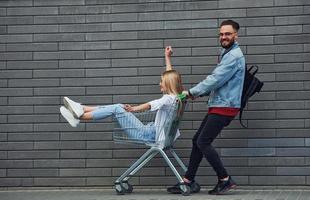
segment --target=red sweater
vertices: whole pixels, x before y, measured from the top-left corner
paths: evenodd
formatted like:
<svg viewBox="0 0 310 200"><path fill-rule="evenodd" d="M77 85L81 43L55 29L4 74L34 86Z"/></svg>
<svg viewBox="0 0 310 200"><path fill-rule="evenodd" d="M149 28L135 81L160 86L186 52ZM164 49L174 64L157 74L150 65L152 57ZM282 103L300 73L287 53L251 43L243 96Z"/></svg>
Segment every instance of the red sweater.
<svg viewBox="0 0 310 200"><path fill-rule="evenodd" d="M208 111L208 114L217 114L231 117L235 117L238 113L239 112L239 108L222 107L210 107Z"/></svg>

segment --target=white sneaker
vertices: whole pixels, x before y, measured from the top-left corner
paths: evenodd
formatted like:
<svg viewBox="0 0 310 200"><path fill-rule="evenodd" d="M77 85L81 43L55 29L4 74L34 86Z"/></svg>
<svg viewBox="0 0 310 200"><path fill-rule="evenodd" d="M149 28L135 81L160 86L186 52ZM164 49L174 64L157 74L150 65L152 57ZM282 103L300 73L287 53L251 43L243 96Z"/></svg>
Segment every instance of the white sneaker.
<svg viewBox="0 0 310 200"><path fill-rule="evenodd" d="M63 106L60 107L60 112L62 115L72 127L77 127L78 123L79 125L80 120L76 119L68 109L67 109Z"/></svg>
<svg viewBox="0 0 310 200"><path fill-rule="evenodd" d="M64 97L63 100L65 107L73 114L75 118L79 119L84 113L83 106L79 103L75 102L67 97Z"/></svg>

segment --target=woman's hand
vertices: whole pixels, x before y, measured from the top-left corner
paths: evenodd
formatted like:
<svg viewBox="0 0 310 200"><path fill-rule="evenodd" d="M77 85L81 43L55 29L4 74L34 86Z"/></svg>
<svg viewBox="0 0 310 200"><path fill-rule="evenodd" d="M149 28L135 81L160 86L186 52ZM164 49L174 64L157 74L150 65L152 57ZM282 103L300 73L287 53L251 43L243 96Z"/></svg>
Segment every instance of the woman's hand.
<svg viewBox="0 0 310 200"><path fill-rule="evenodd" d="M167 46L165 49L165 56L167 57L171 57L171 56L173 53L172 47L171 46Z"/></svg>
<svg viewBox="0 0 310 200"><path fill-rule="evenodd" d="M127 112L134 112L134 106L128 105L130 104L126 104L125 103L124 108Z"/></svg>

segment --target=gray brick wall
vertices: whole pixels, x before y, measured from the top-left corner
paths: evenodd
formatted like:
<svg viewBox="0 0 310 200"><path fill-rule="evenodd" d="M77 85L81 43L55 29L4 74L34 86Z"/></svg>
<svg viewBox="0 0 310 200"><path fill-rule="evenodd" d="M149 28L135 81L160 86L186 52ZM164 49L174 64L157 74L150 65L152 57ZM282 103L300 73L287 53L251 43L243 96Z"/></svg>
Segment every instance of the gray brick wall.
<svg viewBox="0 0 310 200"><path fill-rule="evenodd" d="M83 186L102 186L111 187L115 179L145 151L144 147L115 144L112 140L113 125L110 119L95 122L83 123L77 128L71 128L58 113L64 95L86 104L141 103L160 96L158 85L160 73L164 69L163 47L171 44L174 48L173 64L182 74L185 86L189 88L201 80L212 71L216 63L219 46L217 36L218 26L223 19L231 18L239 22L241 27L239 40L248 64L256 64L260 66L259 76L265 83L263 91L251 100L244 115L245 123L251 128L243 130L236 119L222 133L214 143L222 157L227 169L240 185L249 186L281 186L285 185L304 186L310 184L310 141L309 137L310 127L310 59L310 4L308 0L289 1L285 0L230 0L198 1L182 0L160 1L138 0L59 0L55 1L37 0L1 0L0 5L0 187ZM176 144L176 151L187 164L189 157L192 137L199 125L207 110L205 97L191 103L186 112L182 126L182 135ZM131 180L134 185L166 185L175 183L176 179L160 157L153 160L147 167ZM215 174L207 162L203 160L196 179L203 185L213 185L216 180Z"/></svg>

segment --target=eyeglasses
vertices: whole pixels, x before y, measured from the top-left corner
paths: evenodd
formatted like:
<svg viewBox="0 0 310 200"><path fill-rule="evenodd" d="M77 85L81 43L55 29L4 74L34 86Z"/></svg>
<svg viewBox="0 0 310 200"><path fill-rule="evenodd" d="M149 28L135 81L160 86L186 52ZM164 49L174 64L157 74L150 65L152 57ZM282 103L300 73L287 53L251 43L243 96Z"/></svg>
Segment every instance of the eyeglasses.
<svg viewBox="0 0 310 200"><path fill-rule="evenodd" d="M219 33L219 37L223 37L224 36L228 37L235 33L236 32L227 32L223 33Z"/></svg>

